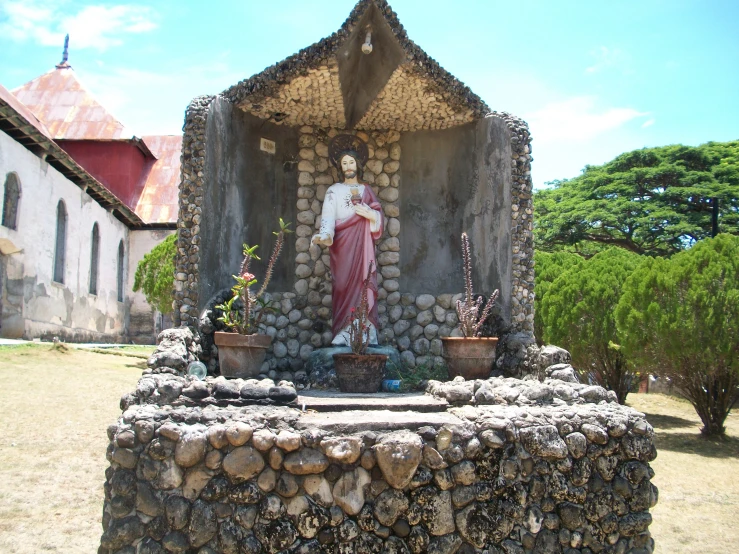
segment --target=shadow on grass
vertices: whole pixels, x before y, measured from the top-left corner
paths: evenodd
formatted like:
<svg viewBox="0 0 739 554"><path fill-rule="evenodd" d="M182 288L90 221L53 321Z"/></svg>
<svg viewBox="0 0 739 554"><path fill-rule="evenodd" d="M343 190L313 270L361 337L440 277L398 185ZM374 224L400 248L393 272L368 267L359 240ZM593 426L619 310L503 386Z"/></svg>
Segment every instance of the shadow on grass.
<svg viewBox="0 0 739 554"><path fill-rule="evenodd" d="M734 437L704 437L699 431L691 432L662 432L658 428L656 431L656 446L658 451L665 450L714 458L739 458L739 439Z"/></svg>
<svg viewBox="0 0 739 554"><path fill-rule="evenodd" d="M125 364L125 367L140 369L142 370L147 368L147 362L142 360L141 362L137 362L133 363Z"/></svg>
<svg viewBox="0 0 739 554"><path fill-rule="evenodd" d="M668 429L692 427L694 426L696 422L688 419L674 416L656 413L643 412L645 415L648 422L656 429Z"/></svg>

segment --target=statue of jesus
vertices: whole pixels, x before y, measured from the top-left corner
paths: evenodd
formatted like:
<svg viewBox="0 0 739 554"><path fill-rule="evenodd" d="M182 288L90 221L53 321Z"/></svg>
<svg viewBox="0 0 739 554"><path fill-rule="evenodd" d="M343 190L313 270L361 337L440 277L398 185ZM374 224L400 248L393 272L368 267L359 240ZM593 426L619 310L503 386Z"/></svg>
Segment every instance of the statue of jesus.
<svg viewBox="0 0 739 554"><path fill-rule="evenodd" d="M311 243L330 247L330 268L332 277L333 345L349 345L348 330L351 310L360 304L362 285L366 277L371 261L376 269L375 243L382 235L384 223L381 205L370 186L361 182L363 168L368 158L367 145L358 137L351 135L338 135L330 142L329 155L340 176L340 182L330 186L326 193L323 205L319 232L312 239ZM370 344L377 344L378 309L377 302L377 271L373 268L368 291L368 300L370 327Z"/></svg>

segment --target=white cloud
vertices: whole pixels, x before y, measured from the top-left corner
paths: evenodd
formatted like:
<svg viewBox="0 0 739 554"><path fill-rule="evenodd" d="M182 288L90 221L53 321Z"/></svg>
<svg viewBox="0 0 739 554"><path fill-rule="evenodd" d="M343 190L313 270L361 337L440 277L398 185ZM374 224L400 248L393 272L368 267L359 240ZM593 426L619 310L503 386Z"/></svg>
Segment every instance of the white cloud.
<svg viewBox="0 0 739 554"><path fill-rule="evenodd" d="M99 102L124 124L127 129L138 136L152 134L180 134L183 122L185 109L195 95L218 93L243 78L243 74L237 72L231 68L229 52L223 52L212 59L206 64L193 64L184 59L175 60L170 65L177 68L187 66L187 71L174 70L157 72L145 71L133 68L110 68L106 66L76 70L78 77Z"/></svg>
<svg viewBox="0 0 739 554"><path fill-rule="evenodd" d="M586 73L596 73L615 66L620 66L626 71L628 70L629 56L623 50L616 48L609 48L605 46L600 46L599 48L590 52L591 56L595 58L595 62L590 66L585 69Z"/></svg>
<svg viewBox="0 0 739 554"><path fill-rule="evenodd" d="M646 128L651 126L657 121L653 118L651 118L647 120L641 125L641 128Z"/></svg>
<svg viewBox="0 0 739 554"><path fill-rule="evenodd" d="M155 20L156 14L151 8L134 5L117 5L111 6L93 5L84 7L74 14L67 15L58 1L51 7L46 3L24 0L0 0L0 33L17 42L31 41L46 46L61 46L65 35L69 32L71 45L77 49L92 48L103 50L124 44L123 37L127 34L137 34L151 31L157 27Z"/></svg>
<svg viewBox="0 0 739 554"><path fill-rule="evenodd" d="M536 111L527 114L523 117L529 124L533 136L537 143L546 142L554 142L564 140L576 142L583 142L618 128L632 120L648 116L649 112L640 112L631 108L621 108L615 107L600 109L596 107L595 98L590 96L581 96L558 102L553 102Z"/></svg>

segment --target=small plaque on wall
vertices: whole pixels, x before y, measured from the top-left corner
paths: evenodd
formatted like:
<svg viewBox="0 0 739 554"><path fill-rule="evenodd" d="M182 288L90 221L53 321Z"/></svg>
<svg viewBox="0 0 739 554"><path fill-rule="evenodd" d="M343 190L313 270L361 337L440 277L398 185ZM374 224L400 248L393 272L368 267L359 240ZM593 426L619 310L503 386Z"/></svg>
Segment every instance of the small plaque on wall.
<svg viewBox="0 0 739 554"><path fill-rule="evenodd" d="M276 154L276 145L274 141L264 138L260 138L260 150L267 153L272 154Z"/></svg>

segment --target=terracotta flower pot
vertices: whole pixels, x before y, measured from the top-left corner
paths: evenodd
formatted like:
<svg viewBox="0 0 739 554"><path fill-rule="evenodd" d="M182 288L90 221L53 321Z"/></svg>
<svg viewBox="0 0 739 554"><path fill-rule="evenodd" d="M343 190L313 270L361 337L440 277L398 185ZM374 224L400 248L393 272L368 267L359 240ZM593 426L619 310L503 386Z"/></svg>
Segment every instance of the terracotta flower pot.
<svg viewBox="0 0 739 554"><path fill-rule="evenodd" d="M214 335L214 340L218 350L219 362L221 375L227 378L240 378L244 379L255 378L259 375L261 367L271 342L271 337L262 334L244 335L236 333L220 332L216 331Z"/></svg>
<svg viewBox="0 0 739 554"><path fill-rule="evenodd" d="M387 355L375 354L360 355L348 353L346 354L333 354L335 371L339 382L339 387L342 392L355 393L375 393L379 391L383 379Z"/></svg>
<svg viewBox="0 0 739 554"><path fill-rule="evenodd" d="M443 357L447 364L450 379L461 375L465 380L486 379L490 376L495 359L495 352L498 338L481 337L477 338L454 337L441 338L443 346Z"/></svg>

